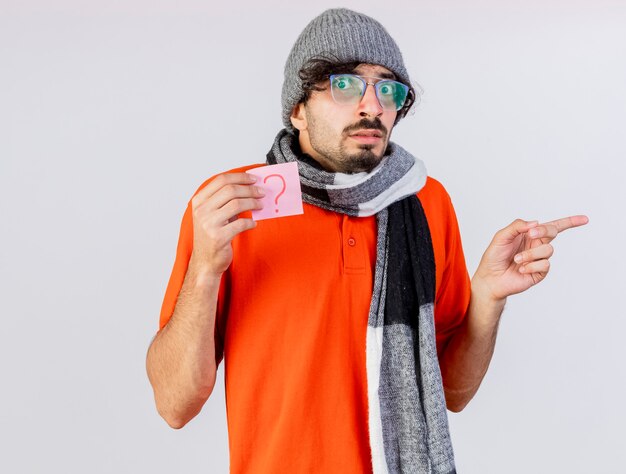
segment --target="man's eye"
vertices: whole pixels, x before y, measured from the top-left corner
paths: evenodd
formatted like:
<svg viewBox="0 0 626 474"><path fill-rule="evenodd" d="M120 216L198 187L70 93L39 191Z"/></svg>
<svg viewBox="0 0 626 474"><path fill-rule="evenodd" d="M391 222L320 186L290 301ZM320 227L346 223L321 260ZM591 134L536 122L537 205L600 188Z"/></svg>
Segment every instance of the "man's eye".
<svg viewBox="0 0 626 474"><path fill-rule="evenodd" d="M384 84L382 85L381 85L379 90L381 94L386 95L392 95L394 94L394 90L391 84Z"/></svg>
<svg viewBox="0 0 626 474"><path fill-rule="evenodd" d="M354 87L354 80L351 78L346 76L342 76L335 79L335 87L342 90Z"/></svg>

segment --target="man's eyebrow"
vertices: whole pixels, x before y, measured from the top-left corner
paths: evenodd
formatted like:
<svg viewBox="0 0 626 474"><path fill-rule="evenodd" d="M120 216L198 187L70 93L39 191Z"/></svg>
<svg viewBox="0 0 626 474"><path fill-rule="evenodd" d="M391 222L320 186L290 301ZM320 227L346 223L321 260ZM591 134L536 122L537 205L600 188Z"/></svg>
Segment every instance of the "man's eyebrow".
<svg viewBox="0 0 626 474"><path fill-rule="evenodd" d="M389 79L396 80L396 75L392 72L391 71L387 72L374 73L371 77L376 77L382 79ZM355 70L357 69L353 69L353 74L362 75Z"/></svg>

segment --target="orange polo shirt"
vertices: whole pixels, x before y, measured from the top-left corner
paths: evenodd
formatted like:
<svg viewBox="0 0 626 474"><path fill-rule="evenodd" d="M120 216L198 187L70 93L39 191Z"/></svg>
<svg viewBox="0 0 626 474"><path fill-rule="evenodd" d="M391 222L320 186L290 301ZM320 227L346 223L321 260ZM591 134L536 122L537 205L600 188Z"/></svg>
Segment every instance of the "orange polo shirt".
<svg viewBox="0 0 626 474"><path fill-rule="evenodd" d="M321 473L362 474L372 472L368 432L368 409L366 367L366 334L376 252L376 217L351 217L304 204L304 215L259 221L256 228L238 235L233 241L234 260L222 279L216 322L216 355L218 362L224 359L231 474ZM436 276L435 321L437 345L440 354L451 336L461 325L469 303L470 287L455 214L448 194L438 181L430 178L418 194L428 220L435 254ZM172 315L185 275L192 250L193 230L190 203L183 217L175 263L161 310L160 328L164 327ZM240 172L262 165L252 165L231 171Z"/></svg>

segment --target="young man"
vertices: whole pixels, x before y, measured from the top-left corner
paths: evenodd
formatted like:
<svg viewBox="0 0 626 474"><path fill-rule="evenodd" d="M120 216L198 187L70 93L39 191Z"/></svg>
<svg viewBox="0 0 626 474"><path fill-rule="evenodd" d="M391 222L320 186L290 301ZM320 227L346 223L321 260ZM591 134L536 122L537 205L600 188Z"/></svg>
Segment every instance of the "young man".
<svg viewBox="0 0 626 474"><path fill-rule="evenodd" d="M300 35L287 60L282 98L284 127L267 156L267 164L298 162L304 201L304 215L253 222L248 212L260 208L261 191L247 171L256 164L219 175L205 182L192 198L183 219L176 261L164 300L159 331L148 352L147 367L159 412L173 428L180 428L198 413L213 389L217 366L224 357L232 473L271 473L456 472L445 410L461 411L477 391L493 353L498 323L507 296L523 291L543 279L548 272L552 241L561 230L588 222L583 215L543 224L517 220L496 234L471 281L467 274L454 209L442 185L428 176L422 163L389 139L394 126L407 112L415 96L398 47L378 21L347 9L333 9L315 18Z"/></svg>

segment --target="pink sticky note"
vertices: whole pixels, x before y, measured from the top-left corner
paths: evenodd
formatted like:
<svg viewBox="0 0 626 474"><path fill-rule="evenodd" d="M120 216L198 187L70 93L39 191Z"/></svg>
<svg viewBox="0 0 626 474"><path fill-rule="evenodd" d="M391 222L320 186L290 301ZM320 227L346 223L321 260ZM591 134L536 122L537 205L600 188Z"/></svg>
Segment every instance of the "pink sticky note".
<svg viewBox="0 0 626 474"><path fill-rule="evenodd" d="M302 198L297 163L293 162L284 164L271 165L252 169L246 172L257 177L258 181L254 184L264 190L265 195L262 199L263 209L252 211L252 217L255 221L272 218L303 214Z"/></svg>

